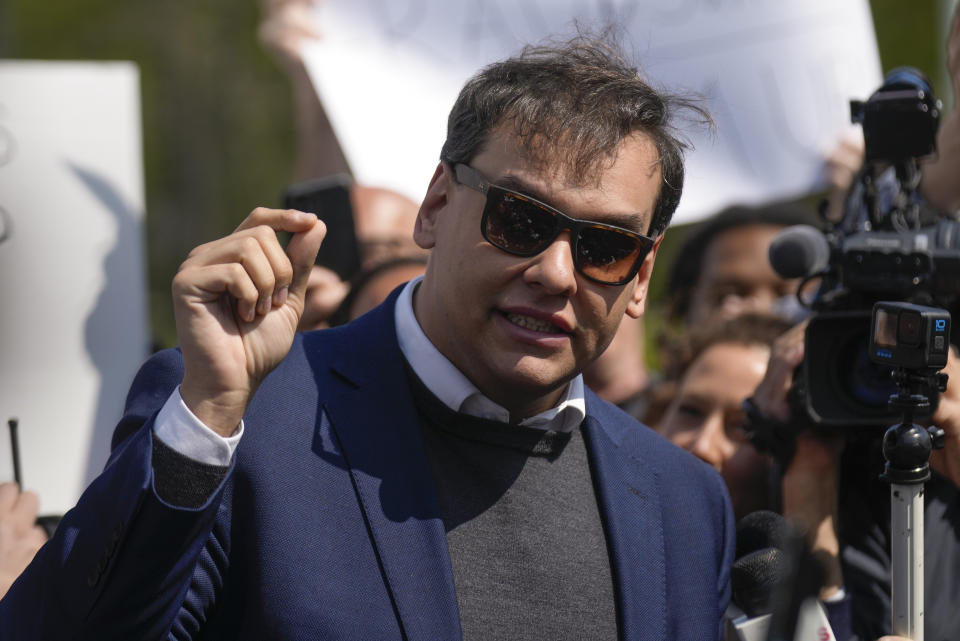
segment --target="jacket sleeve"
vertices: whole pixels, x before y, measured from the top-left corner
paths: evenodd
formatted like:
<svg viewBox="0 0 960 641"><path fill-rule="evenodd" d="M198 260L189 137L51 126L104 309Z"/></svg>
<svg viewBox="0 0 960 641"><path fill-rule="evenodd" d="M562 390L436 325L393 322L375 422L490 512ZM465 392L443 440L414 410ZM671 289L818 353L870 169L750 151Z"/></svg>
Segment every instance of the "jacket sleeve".
<svg viewBox="0 0 960 641"><path fill-rule="evenodd" d="M5 640L50 639L159 639L166 636L186 597L198 558L208 540L231 469L209 497L196 507L178 507L160 498L155 490L153 420L163 403L183 376L179 353L167 350L152 357L137 374L128 396L125 414L115 432L112 454L104 470L85 491L76 506L63 516L53 539L46 544L0 603L0 638Z"/></svg>

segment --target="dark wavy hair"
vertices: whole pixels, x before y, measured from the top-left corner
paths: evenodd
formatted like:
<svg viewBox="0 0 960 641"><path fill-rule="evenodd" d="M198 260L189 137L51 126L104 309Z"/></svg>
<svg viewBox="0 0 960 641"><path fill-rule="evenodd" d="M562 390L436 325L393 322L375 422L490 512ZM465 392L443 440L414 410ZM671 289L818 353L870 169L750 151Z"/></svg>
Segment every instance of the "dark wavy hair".
<svg viewBox="0 0 960 641"><path fill-rule="evenodd" d="M636 67L626 62L610 28L597 37L582 34L566 42L527 46L515 57L485 67L464 85L449 115L446 141L441 150L441 160L451 163L469 163L482 148L492 130L504 124L513 126L521 145L533 162L560 166L576 184L584 184L598 176L626 138L640 132L656 145L662 180L648 234L655 237L665 230L680 200L684 177L684 151L690 146L673 125L674 114L681 111L692 114L696 122L713 125L708 113L694 100L656 90L641 78Z"/></svg>

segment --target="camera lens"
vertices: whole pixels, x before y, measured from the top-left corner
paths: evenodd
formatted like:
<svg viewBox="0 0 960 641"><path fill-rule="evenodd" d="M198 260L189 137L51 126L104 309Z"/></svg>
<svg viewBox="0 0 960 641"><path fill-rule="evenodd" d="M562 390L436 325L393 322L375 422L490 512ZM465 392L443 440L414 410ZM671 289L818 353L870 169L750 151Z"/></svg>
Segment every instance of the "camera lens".
<svg viewBox="0 0 960 641"><path fill-rule="evenodd" d="M840 312L836 313L823 313L811 319L807 329L804 376L808 414L817 424L845 427L873 427L887 424L892 420L888 402L890 395L896 393L896 387L890 375L890 368L877 365L869 358L870 316L865 312Z"/></svg>
<svg viewBox="0 0 960 641"><path fill-rule="evenodd" d="M898 327L898 344L919 345L921 338L922 319L918 312L906 311L902 311L899 316Z"/></svg>
<svg viewBox="0 0 960 641"><path fill-rule="evenodd" d="M840 382L849 398L864 409L885 410L890 396L896 392L896 387L891 377L891 368L876 364L869 357L869 344L862 337L856 336L843 345L837 359L837 364L850 363L848 375L842 378Z"/></svg>

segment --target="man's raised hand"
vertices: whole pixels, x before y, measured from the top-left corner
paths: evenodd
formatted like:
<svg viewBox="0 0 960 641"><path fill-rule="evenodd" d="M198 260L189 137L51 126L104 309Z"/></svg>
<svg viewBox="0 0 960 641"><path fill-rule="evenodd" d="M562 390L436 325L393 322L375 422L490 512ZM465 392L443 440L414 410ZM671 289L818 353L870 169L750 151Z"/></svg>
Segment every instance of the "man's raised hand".
<svg viewBox="0 0 960 641"><path fill-rule="evenodd" d="M178 338L184 359L185 372L180 394L188 407L206 425L225 437L234 431L259 383L288 354L304 305L304 294L309 273L326 232L325 226L315 215L296 211L256 208L231 235L196 247L180 267L172 285ZM292 232L292 237L285 251L277 237L277 231Z"/></svg>

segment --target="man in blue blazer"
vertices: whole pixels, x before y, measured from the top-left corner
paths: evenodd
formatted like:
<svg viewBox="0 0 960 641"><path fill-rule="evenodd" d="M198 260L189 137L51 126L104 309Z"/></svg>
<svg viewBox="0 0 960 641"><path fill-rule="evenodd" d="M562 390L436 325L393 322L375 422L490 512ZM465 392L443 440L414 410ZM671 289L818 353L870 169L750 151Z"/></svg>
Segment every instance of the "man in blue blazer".
<svg viewBox="0 0 960 641"><path fill-rule="evenodd" d="M486 68L465 86L450 115L447 141L417 218L414 239L432 252L425 276L394 292L385 304L342 329L295 335L308 273L326 230L311 213L256 209L232 235L196 248L180 268L173 286L180 350L156 354L136 376L107 467L0 604L0 638L7 639L595 639L718 639L728 598L734 534L729 500L718 474L584 389L580 372L607 347L624 315L641 316L657 247L679 199L683 178L682 145L669 131L673 100L653 90L605 43L581 38L559 46L526 49L520 56ZM286 249L277 241L277 230L293 233Z"/></svg>

